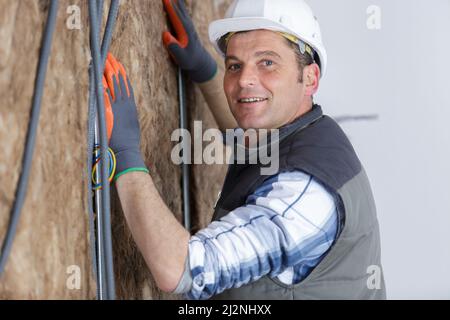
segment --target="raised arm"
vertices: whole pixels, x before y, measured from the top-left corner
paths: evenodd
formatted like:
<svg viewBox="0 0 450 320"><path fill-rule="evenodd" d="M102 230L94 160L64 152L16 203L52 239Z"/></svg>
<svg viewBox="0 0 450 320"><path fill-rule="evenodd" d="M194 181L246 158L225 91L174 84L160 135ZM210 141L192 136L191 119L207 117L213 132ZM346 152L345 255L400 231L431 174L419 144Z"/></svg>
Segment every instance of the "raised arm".
<svg viewBox="0 0 450 320"><path fill-rule="evenodd" d="M223 70L221 70L209 52L205 49L200 40L190 17L182 0L163 0L164 6L175 35L167 31L163 32L163 42L173 59L190 78L193 81L198 84L209 107L213 115L221 130L237 127L237 123L229 109L228 104L223 89Z"/></svg>

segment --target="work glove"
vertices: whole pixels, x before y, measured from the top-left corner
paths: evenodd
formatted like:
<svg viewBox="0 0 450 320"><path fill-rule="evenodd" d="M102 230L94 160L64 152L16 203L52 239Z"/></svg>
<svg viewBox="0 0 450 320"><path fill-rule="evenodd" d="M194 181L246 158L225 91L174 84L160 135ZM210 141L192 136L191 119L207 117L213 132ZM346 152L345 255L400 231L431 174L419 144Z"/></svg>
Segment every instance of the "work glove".
<svg viewBox="0 0 450 320"><path fill-rule="evenodd" d="M163 43L175 61L179 66L193 81L198 83L205 82L213 78L217 71L217 64L210 54L203 46L199 38L192 21L188 14L183 0L163 0L164 7L168 15L171 24L176 34L176 37L166 30L163 34Z"/></svg>
<svg viewBox="0 0 450 320"><path fill-rule="evenodd" d="M114 57L110 52L107 57L103 79L105 104L105 111L110 148L114 151L116 158L116 171L115 180L122 175L129 172L136 171L149 172L144 163L140 150L140 130L133 90L124 68Z"/></svg>

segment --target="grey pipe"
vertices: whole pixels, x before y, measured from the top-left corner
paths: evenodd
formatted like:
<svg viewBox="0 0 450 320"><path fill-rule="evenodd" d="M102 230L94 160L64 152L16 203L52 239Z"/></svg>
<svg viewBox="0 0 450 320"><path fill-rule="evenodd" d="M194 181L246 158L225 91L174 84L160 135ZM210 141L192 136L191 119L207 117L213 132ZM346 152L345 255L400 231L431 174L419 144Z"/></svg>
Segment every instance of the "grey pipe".
<svg viewBox="0 0 450 320"><path fill-rule="evenodd" d="M183 205L183 221L185 229L189 231L191 230L190 200L190 167L188 163L183 162L181 166L182 166L182 183ZM184 76L181 68L178 68L178 85L180 122L181 129L188 129L187 113L186 106L186 102L185 85Z"/></svg>
<svg viewBox="0 0 450 320"><path fill-rule="evenodd" d="M52 41L56 22L58 6L58 0L51 0L43 39L40 54L34 90L30 120L27 135L24 153L22 161L22 172L20 176L8 227L2 246L0 257L0 276L3 271L10 253L19 220L22 207L26 196L29 178L35 145L37 126L38 128L43 93L49 57L51 52Z"/></svg>
<svg viewBox="0 0 450 320"><path fill-rule="evenodd" d="M101 237L103 248L103 254L106 273L105 289L106 293L106 299L115 300L115 291L114 270L112 252L111 219L110 212L110 190L109 183L107 183L109 174L108 170L107 153L108 146L106 124L105 115L103 94L102 71L103 69L100 49L98 15L96 5L94 1L88 1L89 7L89 13L91 32L90 36L91 40L95 87L97 98L97 112L99 128L101 161L99 163L102 184L101 195L101 210L103 233Z"/></svg>

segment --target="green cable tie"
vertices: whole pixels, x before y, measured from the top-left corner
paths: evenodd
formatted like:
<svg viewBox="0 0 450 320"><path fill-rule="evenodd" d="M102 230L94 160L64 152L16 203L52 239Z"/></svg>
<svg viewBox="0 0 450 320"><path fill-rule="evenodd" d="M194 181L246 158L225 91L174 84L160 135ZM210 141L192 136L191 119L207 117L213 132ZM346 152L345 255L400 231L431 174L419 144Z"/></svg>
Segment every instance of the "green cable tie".
<svg viewBox="0 0 450 320"><path fill-rule="evenodd" d="M144 172L148 174L150 173L148 169L146 168L130 168L125 170L120 173L116 174L114 178L114 182L116 182L119 177L127 173L132 172Z"/></svg>

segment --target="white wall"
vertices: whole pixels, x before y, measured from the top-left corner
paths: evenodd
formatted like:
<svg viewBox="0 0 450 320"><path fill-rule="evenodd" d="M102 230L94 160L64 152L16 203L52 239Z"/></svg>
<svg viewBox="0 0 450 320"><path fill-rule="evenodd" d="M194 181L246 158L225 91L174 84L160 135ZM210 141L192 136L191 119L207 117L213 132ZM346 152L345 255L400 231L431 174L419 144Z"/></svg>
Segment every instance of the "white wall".
<svg viewBox="0 0 450 320"><path fill-rule="evenodd" d="M439 298L450 299L450 80L450 0L308 0L319 20L329 58L329 67L315 100L330 116L377 114L379 120L371 121L343 122L342 126L350 138L367 171L371 181L377 206L382 238L382 258L389 298L394 299ZM381 30L369 30L366 23L370 15L365 12L370 5L377 5L381 11Z"/></svg>

